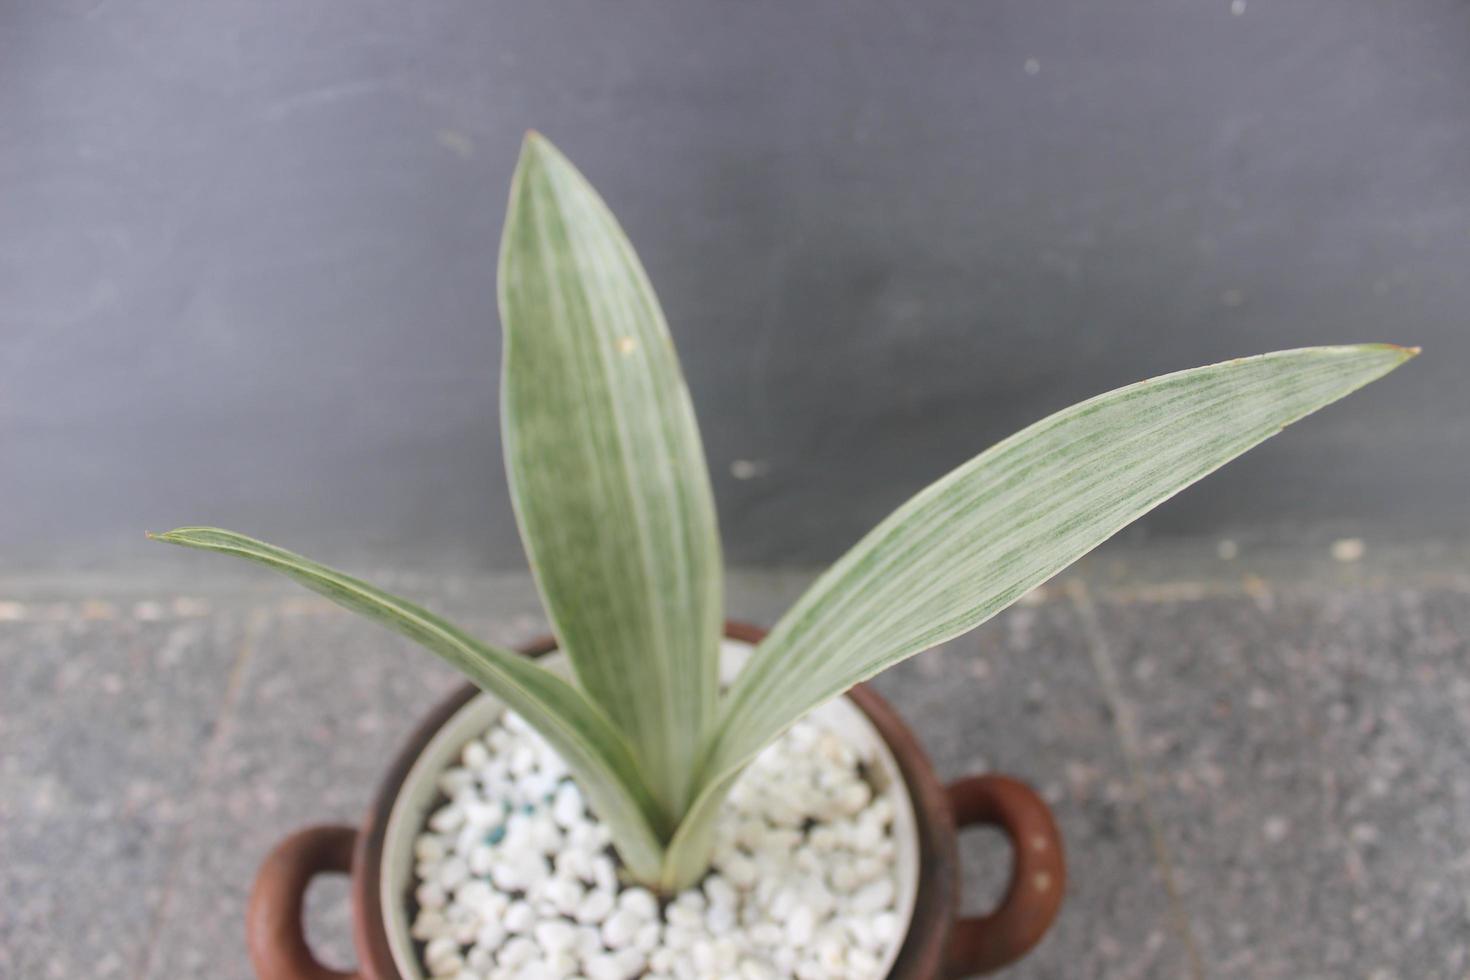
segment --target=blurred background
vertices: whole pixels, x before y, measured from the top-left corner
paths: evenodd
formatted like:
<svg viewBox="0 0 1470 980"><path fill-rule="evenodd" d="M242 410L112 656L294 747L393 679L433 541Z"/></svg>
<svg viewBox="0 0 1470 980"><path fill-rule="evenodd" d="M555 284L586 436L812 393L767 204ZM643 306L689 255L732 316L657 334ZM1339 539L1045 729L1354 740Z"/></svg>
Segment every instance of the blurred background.
<svg viewBox="0 0 1470 980"><path fill-rule="evenodd" d="M523 568L504 486L497 417L499 338L493 274L509 178L524 130L547 132L603 192L639 249L666 309L702 421L731 560L746 564L827 562L911 492L1015 429L1083 397L1158 373L1265 350L1366 339L1423 345L1419 362L1247 457L1150 517L1132 533L1155 536L1320 526L1426 536L1465 532L1470 455L1470 328L1470 14L1460 0L1259 2L664 4L155 2L8 4L0 24L0 500L0 554L8 567L127 561L146 555L142 530L212 522L330 554L361 553L423 567Z"/></svg>
<svg viewBox="0 0 1470 980"><path fill-rule="evenodd" d="M1470 968L1470 383L1470 5L1462 0L1073 0L545 3L354 0L0 0L0 895L0 977L249 977L241 924L251 874L271 843L305 822L358 821L388 757L456 675L402 641L258 571L145 543L143 531L208 522L263 537L398 588L496 642L518 643L546 629L508 505L498 435L499 331L493 276L509 180L524 131L542 130L582 168L624 223L663 301L702 423L726 544L730 613L770 624L817 571L908 495L997 440L1073 401L1152 375L1266 350L1363 340L1424 346L1421 358L1192 487L994 623L887 672L876 684L912 722L945 778L996 768L1032 781L1057 811L1072 862L1067 911L1017 977L1465 978ZM351 963L344 887L328 882L309 893L312 938L330 961ZM968 906L979 911L1000 892L1009 858L996 836L966 838Z"/></svg>

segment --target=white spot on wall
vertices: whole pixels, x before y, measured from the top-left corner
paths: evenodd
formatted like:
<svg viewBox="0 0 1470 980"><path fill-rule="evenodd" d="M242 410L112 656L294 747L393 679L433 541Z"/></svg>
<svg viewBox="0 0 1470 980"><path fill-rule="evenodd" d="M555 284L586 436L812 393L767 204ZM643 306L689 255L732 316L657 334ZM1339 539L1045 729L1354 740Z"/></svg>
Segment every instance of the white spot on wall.
<svg viewBox="0 0 1470 980"><path fill-rule="evenodd" d="M771 468L767 460L754 460L738 459L731 462L729 469L732 476L739 480L748 480L758 478L767 474Z"/></svg>
<svg viewBox="0 0 1470 980"><path fill-rule="evenodd" d="M449 150L462 159L469 159L473 157L476 148L471 138L461 131L447 129L436 132L436 139L439 144Z"/></svg>

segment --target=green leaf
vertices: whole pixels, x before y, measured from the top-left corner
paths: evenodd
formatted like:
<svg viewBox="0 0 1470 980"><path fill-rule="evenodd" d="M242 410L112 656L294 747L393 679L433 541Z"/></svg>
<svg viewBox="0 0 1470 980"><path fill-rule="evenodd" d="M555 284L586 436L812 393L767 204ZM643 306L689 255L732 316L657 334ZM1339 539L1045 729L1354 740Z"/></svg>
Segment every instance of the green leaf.
<svg viewBox="0 0 1470 980"><path fill-rule="evenodd" d="M1044 419L986 451L919 493L876 527L813 585L759 646L732 689L705 771L705 788L671 846L664 878L684 881L696 866L720 800L743 765L781 731L819 704L901 660L980 624L1157 505L1289 424L1376 379L1418 352L1385 344L1284 351L1171 374L1101 395Z"/></svg>
<svg viewBox="0 0 1470 980"><path fill-rule="evenodd" d="M434 652L519 713L564 759L598 816L608 824L622 860L636 877L649 881L657 880L663 848L648 815L654 808L625 742L606 718L572 685L523 655L484 644L421 607L283 549L229 531L205 527L185 527L150 537L166 542L228 554L254 561L283 573L342 606L397 631Z"/></svg>
<svg viewBox="0 0 1470 980"><path fill-rule="evenodd" d="M504 450L515 511L530 562L561 647L570 657L580 684L628 738L661 808L673 817L689 802L695 762L715 712L722 592L720 545L707 469L691 402L657 299L629 242L593 188L549 142L533 133L526 140L513 184L500 257L499 296L504 332L502 415Z"/></svg>

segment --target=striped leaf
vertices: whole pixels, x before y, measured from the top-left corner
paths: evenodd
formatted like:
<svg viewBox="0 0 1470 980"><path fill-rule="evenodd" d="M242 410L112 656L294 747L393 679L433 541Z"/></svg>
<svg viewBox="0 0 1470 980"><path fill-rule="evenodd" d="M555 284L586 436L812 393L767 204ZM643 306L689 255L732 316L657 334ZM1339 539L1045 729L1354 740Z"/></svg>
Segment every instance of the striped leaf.
<svg viewBox="0 0 1470 980"><path fill-rule="evenodd" d="M437 654L518 713L559 752L600 818L608 824L621 858L635 876L653 881L659 870L663 848L650 816L655 809L624 741L605 716L569 683L522 655L482 643L446 621L416 605L298 555L233 532L208 527L186 527L150 537L170 543L238 556L281 572L344 607L385 625Z"/></svg>
<svg viewBox="0 0 1470 980"><path fill-rule="evenodd" d="M696 757L715 712L717 649L722 619L722 577L719 537L707 470L691 402L659 304L630 243L597 193L549 142L532 133L526 140L513 183L500 260L499 296L504 332L502 415L504 449L514 507L533 571L561 647L569 656L581 685L627 737L663 813L677 816L689 803Z"/></svg>
<svg viewBox="0 0 1470 980"><path fill-rule="evenodd" d="M1284 351L1171 374L1107 393L1057 413L1008 438L928 487L889 516L817 580L760 645L731 691L706 765L704 789L672 842L663 880L677 886L693 879L702 868L714 817L733 779L754 754L809 710L881 670L978 625L1154 507L1282 428L1392 370L1418 351L1381 344Z"/></svg>

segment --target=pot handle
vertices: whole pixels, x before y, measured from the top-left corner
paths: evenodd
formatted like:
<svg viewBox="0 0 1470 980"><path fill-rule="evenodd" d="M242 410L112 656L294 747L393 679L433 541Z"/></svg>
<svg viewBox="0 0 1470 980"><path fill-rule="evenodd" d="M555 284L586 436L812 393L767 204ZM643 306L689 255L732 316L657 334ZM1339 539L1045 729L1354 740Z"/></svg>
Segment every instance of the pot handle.
<svg viewBox="0 0 1470 980"><path fill-rule="evenodd" d="M947 792L957 828L980 825L993 826L1005 832L1013 851L1013 867L1005 895L998 907L986 915L961 919L954 925L947 953L947 975L953 979L996 971L1020 958L1038 943L1058 914L1065 886L1065 862L1061 836L1048 807L1032 788L1008 776L990 774L965 778L948 785Z"/></svg>
<svg viewBox="0 0 1470 980"><path fill-rule="evenodd" d="M259 980L358 980L360 974L332 969L318 962L306 942L302 920L305 892L311 880L320 873L349 873L357 830L345 825L326 825L304 828L281 841L265 859L257 873L249 901L246 920L247 946Z"/></svg>

